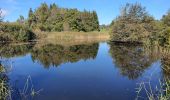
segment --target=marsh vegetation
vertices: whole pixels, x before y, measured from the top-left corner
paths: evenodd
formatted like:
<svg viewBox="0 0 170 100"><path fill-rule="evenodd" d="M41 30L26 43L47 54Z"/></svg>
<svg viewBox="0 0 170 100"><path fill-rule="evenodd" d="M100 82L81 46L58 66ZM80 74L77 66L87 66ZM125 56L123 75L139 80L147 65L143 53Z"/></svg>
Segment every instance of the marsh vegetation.
<svg viewBox="0 0 170 100"><path fill-rule="evenodd" d="M0 11L0 70L0 99L21 99L26 93L33 94L39 93L39 91L35 92L31 85L29 92L17 92L19 95L14 96L16 91L21 90L25 80L35 84L35 88L45 88L41 95L33 98L36 99L67 99L76 100L74 99L82 100L82 96L84 100L91 99L95 100L104 99L137 99L162 100L166 100L170 99L170 55L170 11L163 15L161 19L157 20L147 12L145 7L138 3L132 4L127 3L120 11L120 15L113 20L110 25L99 25L98 15L97 15L96 11L80 11L76 9L60 8L55 3L48 6L46 3L42 3L39 7L34 10L30 9L28 12L28 18L25 18L21 15L16 22L4 22L1 8ZM11 74L7 74L5 64L1 62L5 59L13 61L12 65L15 66ZM16 84L16 80L19 85L14 90L15 92L10 92ZM30 75L34 77L26 79L22 77L27 77ZM135 93L135 88L137 88L137 93Z"/></svg>

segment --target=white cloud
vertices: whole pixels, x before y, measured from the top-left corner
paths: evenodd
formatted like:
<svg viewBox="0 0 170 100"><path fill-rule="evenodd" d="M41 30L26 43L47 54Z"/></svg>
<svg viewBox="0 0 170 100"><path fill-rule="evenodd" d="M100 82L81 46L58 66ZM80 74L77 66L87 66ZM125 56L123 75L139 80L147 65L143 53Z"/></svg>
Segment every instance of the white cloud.
<svg viewBox="0 0 170 100"><path fill-rule="evenodd" d="M1 9L2 13L2 15L3 17L7 15L8 15L8 11L4 9Z"/></svg>

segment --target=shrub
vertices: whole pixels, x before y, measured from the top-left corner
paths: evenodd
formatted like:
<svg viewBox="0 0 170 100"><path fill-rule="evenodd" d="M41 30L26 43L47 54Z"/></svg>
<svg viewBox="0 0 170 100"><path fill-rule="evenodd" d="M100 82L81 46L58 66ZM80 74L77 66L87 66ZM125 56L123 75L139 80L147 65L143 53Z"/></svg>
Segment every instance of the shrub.
<svg viewBox="0 0 170 100"><path fill-rule="evenodd" d="M166 47L170 47L170 27L164 29L160 32L159 43L160 45Z"/></svg>
<svg viewBox="0 0 170 100"><path fill-rule="evenodd" d="M147 41L145 40L149 37L153 30L154 22L154 18L152 18L146 11L144 6L143 8L140 4L136 3L137 4L126 4L126 6L121 9L121 14L115 21L113 27L112 25L111 39L114 41L135 42L140 42Z"/></svg>
<svg viewBox="0 0 170 100"><path fill-rule="evenodd" d="M0 40L3 41L27 41L31 40L35 38L35 34L30 30L26 27L18 24L19 23L1 23L0 32Z"/></svg>

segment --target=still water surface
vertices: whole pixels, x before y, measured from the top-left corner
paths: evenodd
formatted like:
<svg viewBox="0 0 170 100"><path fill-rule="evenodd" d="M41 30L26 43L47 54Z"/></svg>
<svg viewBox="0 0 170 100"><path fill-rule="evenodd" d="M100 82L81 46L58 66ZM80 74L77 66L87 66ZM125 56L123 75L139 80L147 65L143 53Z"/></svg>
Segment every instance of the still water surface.
<svg viewBox="0 0 170 100"><path fill-rule="evenodd" d="M37 44L9 46L5 45L1 47L1 56L5 59L12 63L12 67L11 71L7 73L9 80L9 84L14 88L13 90L15 91L12 97L17 100L21 98L21 97L17 91L23 92L24 90L25 95L29 95L34 89L37 94L32 97L28 96L27 98L35 100L134 100L137 96L136 88L139 88L138 83L150 81L154 89L159 84L159 80L162 80L165 75L166 75L162 69L163 64L159 55L158 51L154 48L149 49L144 47L138 46L132 46L118 45L110 44L106 42L101 42L99 43L90 44L84 45L79 45L64 47L60 45L47 44L45 45L41 44ZM28 80L28 89L23 89L26 83L27 78ZM146 97L144 90L138 96Z"/></svg>

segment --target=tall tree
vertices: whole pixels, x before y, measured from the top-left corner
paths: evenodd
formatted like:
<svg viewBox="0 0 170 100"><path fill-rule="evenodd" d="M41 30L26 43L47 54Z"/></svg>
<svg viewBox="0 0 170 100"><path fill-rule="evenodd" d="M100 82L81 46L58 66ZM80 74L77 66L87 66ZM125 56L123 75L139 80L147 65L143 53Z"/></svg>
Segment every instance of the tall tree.
<svg viewBox="0 0 170 100"><path fill-rule="evenodd" d="M37 26L40 30L45 31L47 26L46 23L47 19L49 15L49 9L47 4L46 3L42 3L40 7L35 11L35 15L37 20L37 24L38 22Z"/></svg>
<svg viewBox="0 0 170 100"><path fill-rule="evenodd" d="M99 31L100 29L99 28L99 24L98 17L96 11L94 11L92 12L93 16L93 22L94 26L93 24L94 30L95 30Z"/></svg>
<svg viewBox="0 0 170 100"><path fill-rule="evenodd" d="M48 31L62 31L63 29L63 19L60 13L60 10L56 4L55 3L51 5L50 4L49 18L48 16L47 22L49 26L48 29Z"/></svg>
<svg viewBox="0 0 170 100"><path fill-rule="evenodd" d="M112 40L119 41L130 41L134 42L134 41L138 42L142 42L143 41L149 37L150 33L154 32L153 31L154 18L152 17L146 12L145 7L143 7L139 4L138 3L134 4L126 4L121 10L121 14L116 20L112 28L112 37L111 35Z"/></svg>
<svg viewBox="0 0 170 100"><path fill-rule="evenodd" d="M28 25L31 29L32 28L35 26L36 22L36 15L35 17L33 10L32 12L32 8L30 8L28 15Z"/></svg>
<svg viewBox="0 0 170 100"><path fill-rule="evenodd" d="M34 27L34 29L38 29L42 31L87 31L85 32L94 31L98 31L99 29L99 23L97 14L94 10L93 12L87 11L86 10L83 12L76 10L78 9L72 9L60 8L54 3L49 5L51 6L47 7L49 6L45 3L42 3L41 6L36 9L34 13L31 8L29 11L28 22L28 24L30 28Z"/></svg>

